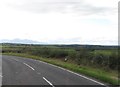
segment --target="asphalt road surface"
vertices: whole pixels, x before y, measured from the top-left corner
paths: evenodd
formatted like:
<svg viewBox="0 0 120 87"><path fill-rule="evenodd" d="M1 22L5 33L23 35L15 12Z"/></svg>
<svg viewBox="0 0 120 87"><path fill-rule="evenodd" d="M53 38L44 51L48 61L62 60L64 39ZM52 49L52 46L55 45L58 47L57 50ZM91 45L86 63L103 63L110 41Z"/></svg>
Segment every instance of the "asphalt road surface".
<svg viewBox="0 0 120 87"><path fill-rule="evenodd" d="M74 73L70 71L53 65L43 62L36 60L26 58L11 56L4 56L6 55L2 56L2 85L48 85L52 87L55 87L55 85L98 85L96 86L101 85L105 85L102 83L97 81L82 75L75 73Z"/></svg>

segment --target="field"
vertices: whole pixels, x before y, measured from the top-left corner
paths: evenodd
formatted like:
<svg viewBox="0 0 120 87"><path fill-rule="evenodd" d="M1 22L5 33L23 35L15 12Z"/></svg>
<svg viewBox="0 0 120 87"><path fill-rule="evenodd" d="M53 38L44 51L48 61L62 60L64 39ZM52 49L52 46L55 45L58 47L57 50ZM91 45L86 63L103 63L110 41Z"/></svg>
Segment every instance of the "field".
<svg viewBox="0 0 120 87"><path fill-rule="evenodd" d="M118 72L119 68L118 66L120 61L119 60L118 50L117 47L112 46L108 47L104 46L96 46L78 45L35 45L17 44L3 44L2 51L3 54L19 56L28 57L26 58L31 58L43 61L63 67L78 73L81 73L87 75L105 82L110 84L117 85L118 85Z"/></svg>

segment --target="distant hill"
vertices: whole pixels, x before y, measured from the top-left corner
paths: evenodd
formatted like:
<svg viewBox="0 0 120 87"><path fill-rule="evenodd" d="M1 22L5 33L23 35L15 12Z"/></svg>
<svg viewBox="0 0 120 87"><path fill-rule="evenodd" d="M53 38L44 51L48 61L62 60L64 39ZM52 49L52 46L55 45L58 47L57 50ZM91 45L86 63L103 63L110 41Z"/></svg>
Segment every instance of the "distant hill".
<svg viewBox="0 0 120 87"><path fill-rule="evenodd" d="M31 40L25 39L15 39L11 40L3 39L4 40L0 40L0 43L10 43L23 44L46 44L44 42L40 42Z"/></svg>
<svg viewBox="0 0 120 87"><path fill-rule="evenodd" d="M43 44L45 43L39 44L25 44L21 43L23 44L15 43L1 43L3 47L4 46L28 46L26 45L30 46L28 45L35 46L50 46L54 47L67 48L72 48L78 50L81 48L83 48L91 50L107 50L114 49L118 49L118 46L110 46L96 45L81 45L77 44L71 45L63 45L55 44L57 45L47 44Z"/></svg>
<svg viewBox="0 0 120 87"><path fill-rule="evenodd" d="M82 44L84 45L75 44L73 45L57 45L55 46L60 47L64 48L62 47L67 48L76 48L77 49L81 48L92 49L97 49L101 50L108 49L108 50L111 49L117 49L119 47L117 46L110 46L98 45L86 45Z"/></svg>
<svg viewBox="0 0 120 87"><path fill-rule="evenodd" d="M64 48L73 48L77 49L81 48L92 49L103 49L101 50L106 49L117 49L118 47L119 46L114 46L110 45L112 46L107 45L109 46L99 45L92 45L78 44L68 44L70 45L62 44L63 45L57 44L47 44L49 43L35 41L26 39L15 39L11 40L3 39L5 40L0 40L0 44L5 45L10 45L8 46L12 45L10 46L21 45L28 45L26 44L37 45L35 46L40 45L38 46L42 45L49 46L54 46Z"/></svg>

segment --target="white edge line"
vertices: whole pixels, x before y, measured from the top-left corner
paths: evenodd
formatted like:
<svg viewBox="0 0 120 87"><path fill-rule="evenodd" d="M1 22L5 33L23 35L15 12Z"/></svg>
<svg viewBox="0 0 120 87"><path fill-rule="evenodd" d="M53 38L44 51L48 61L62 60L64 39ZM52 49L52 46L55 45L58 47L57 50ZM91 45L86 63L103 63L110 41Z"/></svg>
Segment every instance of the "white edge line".
<svg viewBox="0 0 120 87"><path fill-rule="evenodd" d="M52 64L38 60L33 60L35 61L41 62L45 64L48 64L54 67L56 67L63 70L67 71L76 75L86 79L92 81L101 85L106 85L102 83L92 79L87 77L83 75L81 75L72 71L66 69ZM34 59L30 59L32 60Z"/></svg>
<svg viewBox="0 0 120 87"><path fill-rule="evenodd" d="M43 78L47 83L53 87L54 87L53 84L44 77Z"/></svg>
<svg viewBox="0 0 120 87"><path fill-rule="evenodd" d="M51 65L52 66L56 67L69 72L79 76L84 78L88 80L90 80L101 85L106 85L102 83L92 79L85 76L79 74L71 71L58 66L56 66L52 64L41 61L37 60L40 62Z"/></svg>
<svg viewBox="0 0 120 87"><path fill-rule="evenodd" d="M34 68L29 65L25 63L24 64L33 70L36 70Z"/></svg>

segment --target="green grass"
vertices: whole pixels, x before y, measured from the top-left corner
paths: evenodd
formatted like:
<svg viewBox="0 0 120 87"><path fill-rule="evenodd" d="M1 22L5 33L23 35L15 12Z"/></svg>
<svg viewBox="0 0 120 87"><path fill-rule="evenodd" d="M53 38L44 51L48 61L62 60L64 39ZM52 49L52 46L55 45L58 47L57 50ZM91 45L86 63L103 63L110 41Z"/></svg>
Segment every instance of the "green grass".
<svg viewBox="0 0 120 87"><path fill-rule="evenodd" d="M118 73L115 73L107 72L101 69L92 68L87 66L81 66L74 63L70 61L66 62L63 61L59 59L51 58L44 58L40 57L27 54L23 54L13 53L4 53L4 55L8 55L19 56L23 57L30 58L43 61L48 63L56 65L67 69L72 71L86 75L97 79L104 82L114 85L118 85L117 74Z"/></svg>
<svg viewBox="0 0 120 87"><path fill-rule="evenodd" d="M100 54L111 55L113 51L114 52L118 52L118 50L95 50L94 53L96 54Z"/></svg>

